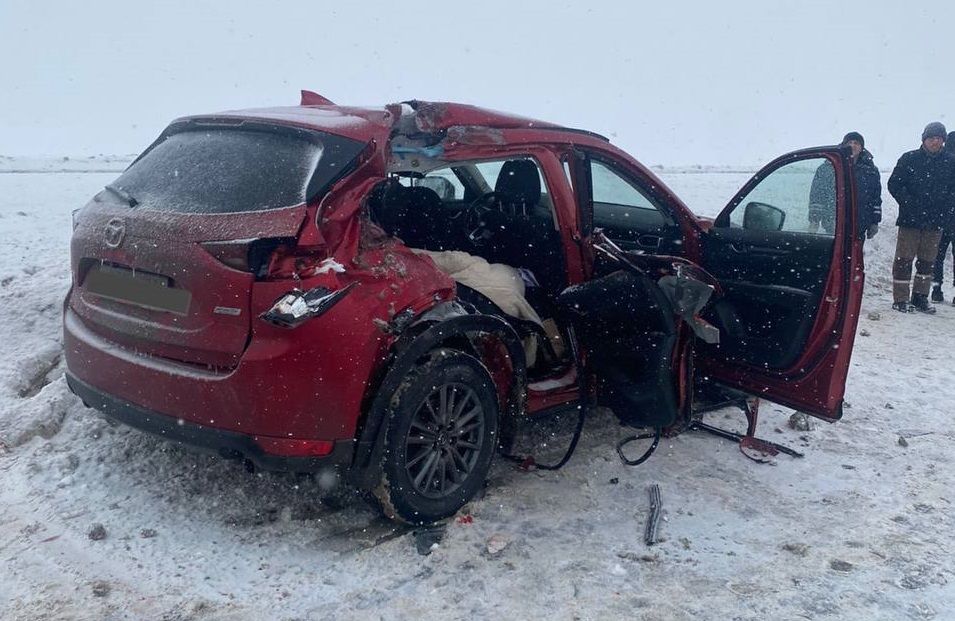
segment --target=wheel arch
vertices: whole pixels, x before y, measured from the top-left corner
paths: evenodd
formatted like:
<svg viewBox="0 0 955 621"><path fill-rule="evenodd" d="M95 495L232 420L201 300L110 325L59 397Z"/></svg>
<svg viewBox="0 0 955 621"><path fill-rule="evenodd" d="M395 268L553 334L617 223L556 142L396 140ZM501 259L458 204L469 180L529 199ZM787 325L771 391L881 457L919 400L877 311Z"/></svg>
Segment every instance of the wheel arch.
<svg viewBox="0 0 955 621"><path fill-rule="evenodd" d="M356 433L356 448L348 475L352 482L361 488L368 489L377 483L380 475L380 464L384 449L384 438L388 420L392 413L391 397L411 370L436 349L452 349L474 356L486 369L498 393L501 419L522 416L526 403L526 361L522 344L515 330L502 318L490 315L468 313L457 303L446 303L433 308L408 325L392 346L388 357L370 381ZM501 363L509 363L509 370Z"/></svg>

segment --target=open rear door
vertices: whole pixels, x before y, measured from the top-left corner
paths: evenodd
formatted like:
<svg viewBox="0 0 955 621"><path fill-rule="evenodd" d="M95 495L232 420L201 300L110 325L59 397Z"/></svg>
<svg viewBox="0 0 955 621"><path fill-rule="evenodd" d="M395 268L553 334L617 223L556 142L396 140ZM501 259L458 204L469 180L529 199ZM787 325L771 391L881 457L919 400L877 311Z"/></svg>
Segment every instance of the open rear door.
<svg viewBox="0 0 955 621"><path fill-rule="evenodd" d="M737 194L703 236L703 267L720 281L725 294L713 304L707 318L720 328L721 343L698 347L698 371L710 379L828 420L841 419L843 398L864 283L861 237L857 233L856 196L849 149L835 146L806 149L783 155L758 172Z"/></svg>

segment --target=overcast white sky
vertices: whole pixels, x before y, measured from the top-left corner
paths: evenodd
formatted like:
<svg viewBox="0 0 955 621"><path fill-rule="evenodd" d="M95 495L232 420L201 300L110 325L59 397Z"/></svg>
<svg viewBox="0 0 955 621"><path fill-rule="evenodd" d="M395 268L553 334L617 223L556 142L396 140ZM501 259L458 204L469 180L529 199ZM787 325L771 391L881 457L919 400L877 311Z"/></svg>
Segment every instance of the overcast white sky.
<svg viewBox="0 0 955 621"><path fill-rule="evenodd" d="M891 166L902 151L917 147L923 125L937 119L955 128L955 1L762 1L622 3L473 0L469 2L212 2L194 0L169 2L0 0L0 155L73 155L137 153L172 119L180 115L246 107L297 104L301 87L314 90L341 104L377 104L416 98L473 103L601 132L647 164L759 164L793 148L837 142L848 129L862 131L880 166Z"/></svg>

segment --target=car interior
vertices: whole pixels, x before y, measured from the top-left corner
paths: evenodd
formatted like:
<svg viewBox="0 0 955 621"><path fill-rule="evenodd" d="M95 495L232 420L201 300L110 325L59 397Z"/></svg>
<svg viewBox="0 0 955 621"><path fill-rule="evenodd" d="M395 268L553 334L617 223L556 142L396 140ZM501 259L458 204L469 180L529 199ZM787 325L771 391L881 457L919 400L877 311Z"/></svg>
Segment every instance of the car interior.
<svg viewBox="0 0 955 621"><path fill-rule="evenodd" d="M833 232L811 226L809 218L811 193L823 190L829 204L821 206L829 213L836 213L836 191L834 178L822 180L832 187L820 188L814 172L826 159L813 158L788 163L766 173L758 183L739 198L731 212L716 220L715 225L704 238L703 267L719 280L725 294L713 304L706 317L720 328L723 337L718 347L728 359L774 369L785 369L796 363L806 344L819 311L833 259Z"/></svg>
<svg viewBox="0 0 955 621"><path fill-rule="evenodd" d="M544 377L564 369L571 364L570 353L562 344L561 330L562 320L556 305L558 295L567 285L567 271L553 207L537 162L529 158L512 158L506 160L479 162L456 162L425 173L398 171L371 191L367 205L369 218L389 235L399 238L409 248L437 252L463 252L493 264L504 264L517 270L523 283L523 295L543 321L537 322L506 315L472 283L458 283L458 299L484 312L493 312L507 319L522 337L532 339L537 353L531 376Z"/></svg>
<svg viewBox="0 0 955 621"><path fill-rule="evenodd" d="M599 344L588 348L589 359L600 377L598 401L613 408L624 421L639 426L664 426L675 418L677 405L671 365L676 335L674 315L665 296L649 277L600 259L595 280L568 288L566 269L553 206L537 162L530 158L515 158L494 162L458 162L423 173L399 171L375 188L368 200L369 217L389 235L399 238L410 248L434 252L461 251L520 270L525 286L524 296L545 323L557 327L556 331L543 329L539 323L506 315L472 283L458 282L458 299L481 312L502 315L522 337L536 339L538 355L528 374L531 381L553 376L573 363L569 349L560 345L568 327L573 327L581 342ZM661 251L662 239L648 239L655 232L673 224L657 210L634 206L647 220L628 219L618 223L614 230L633 242L632 252L643 235L647 250ZM627 205L608 202L603 202L607 219L623 213ZM625 192L617 194L624 203L629 199Z"/></svg>
<svg viewBox="0 0 955 621"><path fill-rule="evenodd" d="M594 227L603 230L604 234L624 250L660 254L682 255L682 233L677 223L660 202L638 183L628 177L610 162L588 157L591 181Z"/></svg>

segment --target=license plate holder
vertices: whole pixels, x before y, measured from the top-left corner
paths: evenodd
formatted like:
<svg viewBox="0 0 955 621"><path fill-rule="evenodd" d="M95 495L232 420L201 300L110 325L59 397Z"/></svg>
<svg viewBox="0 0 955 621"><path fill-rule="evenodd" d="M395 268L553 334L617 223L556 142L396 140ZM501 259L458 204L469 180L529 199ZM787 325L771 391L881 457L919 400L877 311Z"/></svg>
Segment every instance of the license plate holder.
<svg viewBox="0 0 955 621"><path fill-rule="evenodd" d="M188 314L192 294L186 290L174 287L169 277L107 264L95 264L89 270L83 282L84 290L98 296L151 309L183 315Z"/></svg>

